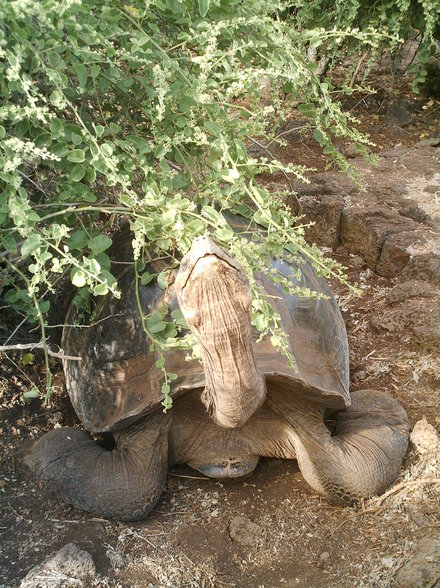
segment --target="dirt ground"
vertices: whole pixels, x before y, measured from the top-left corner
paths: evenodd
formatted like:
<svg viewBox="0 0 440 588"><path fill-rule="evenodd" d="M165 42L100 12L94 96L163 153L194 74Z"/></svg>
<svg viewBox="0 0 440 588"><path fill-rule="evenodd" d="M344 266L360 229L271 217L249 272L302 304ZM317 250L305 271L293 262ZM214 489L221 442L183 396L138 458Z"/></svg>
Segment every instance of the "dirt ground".
<svg viewBox="0 0 440 588"><path fill-rule="evenodd" d="M34 364L24 365L22 354L1 356L0 387L1 410L0 523L0 586L17 587L30 568L70 541L92 554L98 574L83 586L122 587L238 587L243 588L314 587L356 587L383 588L390 586L398 571L417 550L420 539L440 534L440 484L422 482L423 477L440 478L440 458L433 454L420 455L411 445L394 492L380 502L377 498L355 508L341 508L316 495L304 481L295 462L262 459L251 477L223 482L207 479L185 466L171 470L165 492L149 520L135 524L112 522L81 512L47 493L31 476L21 460L33 441L55 426L79 423L64 392L61 367L55 366L55 393L46 409L36 400L23 404L20 396L34 384L43 384L43 365L37 355ZM440 253L438 224L440 220L440 139L440 103L432 98L411 96L404 86L395 89L397 107L389 108L392 98L385 78L376 95L359 98L346 105L370 134L380 163L374 170L356 157L350 160L365 171L366 191L360 191L338 172L325 169L325 161L313 140L293 130L285 135L286 145L275 150L278 158L315 167L308 186L296 186L304 213L317 224L309 230L309 237L347 266L350 279L359 283L365 295L358 299L334 283L348 331L352 389L371 388L387 391L400 401L407 411L412 426L423 417L440 432ZM266 179L267 183L282 186L283 177ZM352 146L340 144L349 158L354 154ZM7 323L0 320L0 328L7 337Z"/></svg>

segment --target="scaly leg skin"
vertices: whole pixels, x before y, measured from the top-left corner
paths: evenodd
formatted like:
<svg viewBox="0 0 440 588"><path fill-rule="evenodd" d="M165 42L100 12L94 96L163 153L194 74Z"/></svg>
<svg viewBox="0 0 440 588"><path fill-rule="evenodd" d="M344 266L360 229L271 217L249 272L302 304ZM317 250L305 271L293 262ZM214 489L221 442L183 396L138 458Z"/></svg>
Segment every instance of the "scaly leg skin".
<svg viewBox="0 0 440 588"><path fill-rule="evenodd" d="M295 405L292 405L292 399L283 391L274 390L269 396L269 402L272 409L291 424L294 444L299 466L306 481L318 492L337 502L351 503L363 497L369 497L381 494L397 478L409 442L409 425L406 412L394 399L387 394L372 390L357 391L351 394L352 406L335 414L336 426L332 434L324 424L322 408L297 396Z"/></svg>
<svg viewBox="0 0 440 588"><path fill-rule="evenodd" d="M84 510L92 512L100 516L125 521L134 521L143 519L150 513L161 495L165 484L168 465L168 431L172 418L161 413L157 413L115 434L116 446L112 451L108 451L97 445L88 433L74 428L57 429L49 432L36 443L25 461L32 471L46 482L65 500Z"/></svg>

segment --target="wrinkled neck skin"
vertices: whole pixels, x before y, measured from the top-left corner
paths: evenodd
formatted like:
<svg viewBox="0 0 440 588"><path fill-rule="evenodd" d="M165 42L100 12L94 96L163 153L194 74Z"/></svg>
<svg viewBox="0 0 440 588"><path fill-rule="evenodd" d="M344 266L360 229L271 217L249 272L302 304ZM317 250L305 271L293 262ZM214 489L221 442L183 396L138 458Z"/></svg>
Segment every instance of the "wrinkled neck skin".
<svg viewBox="0 0 440 588"><path fill-rule="evenodd" d="M176 292L182 312L200 347L205 372L206 384L202 399L213 421L221 427L233 428L242 426L263 403L266 396L266 386L264 377L256 365L252 347L251 314L251 292L249 283L240 265L233 260L208 238L198 238L194 243L189 253L184 257L176 282Z"/></svg>

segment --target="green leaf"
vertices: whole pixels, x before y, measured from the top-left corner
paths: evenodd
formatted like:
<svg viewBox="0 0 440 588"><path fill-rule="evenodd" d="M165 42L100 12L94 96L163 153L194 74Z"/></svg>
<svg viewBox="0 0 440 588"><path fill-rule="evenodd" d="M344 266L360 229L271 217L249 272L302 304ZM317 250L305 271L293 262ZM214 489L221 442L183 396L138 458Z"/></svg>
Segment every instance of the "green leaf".
<svg viewBox="0 0 440 588"><path fill-rule="evenodd" d="M233 230L230 227L226 226L224 227L218 228L215 232L215 236L220 240L224 242L229 242L233 236L234 234Z"/></svg>
<svg viewBox="0 0 440 588"><path fill-rule="evenodd" d="M88 239L88 235L84 229L79 229L72 233L67 242L69 249L81 249L85 247L87 243Z"/></svg>
<svg viewBox="0 0 440 588"><path fill-rule="evenodd" d="M49 310L50 306L50 301L48 300L43 300L39 302L39 304L41 313L44 314Z"/></svg>
<svg viewBox="0 0 440 588"><path fill-rule="evenodd" d="M105 283L100 283L94 287L93 293L96 295L106 295L108 292L108 285Z"/></svg>
<svg viewBox="0 0 440 588"><path fill-rule="evenodd" d="M0 139L3 139L5 136L6 135L6 131L4 127L0 125Z"/></svg>
<svg viewBox="0 0 440 588"><path fill-rule="evenodd" d="M63 130L63 125L62 121L56 118L51 119L50 128L52 135L52 137L57 138L62 134Z"/></svg>
<svg viewBox="0 0 440 588"><path fill-rule="evenodd" d="M157 282L160 288L164 290L167 288L168 284L170 270L163 270L157 277Z"/></svg>
<svg viewBox="0 0 440 588"><path fill-rule="evenodd" d="M34 362L35 358L34 354L30 353L26 353L22 356L21 361L24 366L28 365L32 365Z"/></svg>
<svg viewBox="0 0 440 588"><path fill-rule="evenodd" d="M86 285L86 274L82 271L78 269L75 269L71 277L72 284L80 288Z"/></svg>
<svg viewBox="0 0 440 588"><path fill-rule="evenodd" d="M57 143L51 146L51 147L50 151L56 156L61 158L69 152L68 146L68 142L62 141L64 142Z"/></svg>
<svg viewBox="0 0 440 588"><path fill-rule="evenodd" d="M212 206L207 205L202 208L202 210L203 214L210 220L215 223L219 222L220 217L220 213L213 208Z"/></svg>
<svg viewBox="0 0 440 588"><path fill-rule="evenodd" d="M180 308L173 310L171 313L172 318L174 319L177 325L178 326L185 329L189 329L189 327L185 318Z"/></svg>
<svg viewBox="0 0 440 588"><path fill-rule="evenodd" d="M50 97L50 101L54 106L58 108L62 108L65 102L65 98L63 93L58 90L56 90L51 93Z"/></svg>
<svg viewBox="0 0 440 588"><path fill-rule="evenodd" d="M95 255L97 255L108 249L112 244L112 239L105 235L102 234L95 237L88 242L88 245Z"/></svg>
<svg viewBox="0 0 440 588"><path fill-rule="evenodd" d="M155 275L156 274L151 274L150 272L146 272L142 275L141 280L142 285L146 285L152 281L154 279Z"/></svg>
<svg viewBox="0 0 440 588"><path fill-rule="evenodd" d="M105 130L105 127L99 124L95 126L95 133L98 138L101 137Z"/></svg>
<svg viewBox="0 0 440 588"><path fill-rule="evenodd" d="M163 320L160 312L156 311L149 318L147 322L147 328L150 333L155 334L164 331L166 327L167 323Z"/></svg>
<svg viewBox="0 0 440 588"><path fill-rule="evenodd" d="M38 234L32 234L25 240L21 247L21 254L23 258L27 257L35 250L41 246L41 236Z"/></svg>
<svg viewBox="0 0 440 588"><path fill-rule="evenodd" d="M95 64L91 66L91 77L95 79L96 78L99 76L101 69L101 68L99 65Z"/></svg>
<svg viewBox="0 0 440 588"><path fill-rule="evenodd" d="M326 138L324 134L319 128L315 128L313 134L315 139L318 143L322 145L326 140Z"/></svg>
<svg viewBox="0 0 440 588"><path fill-rule="evenodd" d="M221 178L225 181L226 181L232 184L240 177L240 173L236 169L232 168L225 171L221 174Z"/></svg>
<svg viewBox="0 0 440 588"><path fill-rule="evenodd" d="M215 137L220 137L222 133L222 129L221 125L215 122L211 121L207 121L204 123L204 127L208 130L209 133Z"/></svg>
<svg viewBox="0 0 440 588"><path fill-rule="evenodd" d="M86 86L87 82L87 68L82 64L76 64L74 67L78 78L80 87L83 88Z"/></svg>
<svg viewBox="0 0 440 588"><path fill-rule="evenodd" d="M27 391L23 394L23 398L25 401L41 397L38 389L35 385L31 390Z"/></svg>
<svg viewBox="0 0 440 588"><path fill-rule="evenodd" d="M86 179L89 183L93 184L96 180L96 170L93 168L89 166L86 171ZM93 200L94 201L96 201L96 195ZM88 200L86 201L90 201L92 200Z"/></svg>
<svg viewBox="0 0 440 588"><path fill-rule="evenodd" d="M180 99L178 103L179 107L179 110L184 113L188 112L195 103L194 99L191 96L185 95L180 98Z"/></svg>
<svg viewBox="0 0 440 588"><path fill-rule="evenodd" d="M82 149L75 149L71 151L70 151L68 155L67 156L67 160L76 163L81 163L85 161L85 151Z"/></svg>
<svg viewBox="0 0 440 588"><path fill-rule="evenodd" d="M83 165L77 164L72 169L69 175L70 179L75 182L78 182L82 180L85 174L85 170Z"/></svg>
<svg viewBox="0 0 440 588"><path fill-rule="evenodd" d="M147 141L143 138L139 136L135 135L129 135L128 137L127 135L127 140L131 142L138 150L141 155L151 152L151 149Z"/></svg>
<svg viewBox="0 0 440 588"><path fill-rule="evenodd" d="M202 17L205 17L208 12L210 4L210 0L198 0L198 2L199 12Z"/></svg>
<svg viewBox="0 0 440 588"><path fill-rule="evenodd" d="M305 104L300 104L298 107L299 112L305 116L312 119L315 118L316 111L316 107L315 104L311 103L303 103Z"/></svg>

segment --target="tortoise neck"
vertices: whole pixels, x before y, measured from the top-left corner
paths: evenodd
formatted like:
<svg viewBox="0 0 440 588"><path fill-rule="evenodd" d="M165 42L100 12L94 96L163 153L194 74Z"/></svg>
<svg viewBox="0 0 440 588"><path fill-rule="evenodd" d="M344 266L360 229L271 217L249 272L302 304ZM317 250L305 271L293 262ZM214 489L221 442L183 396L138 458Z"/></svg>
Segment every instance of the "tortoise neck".
<svg viewBox="0 0 440 588"><path fill-rule="evenodd" d="M193 334L200 346L205 372L206 387L202 399L212 419L221 427L232 428L242 426L264 401L266 394L265 378L256 365L252 347L251 314L252 301L250 284L241 266L231 258L208 238L195 240L189 253L183 258L175 287L181 309Z"/></svg>
<svg viewBox="0 0 440 588"><path fill-rule="evenodd" d="M205 370L206 386L202 396L202 401L205 405L212 419L220 426L230 428L239 427L245 423L249 418L264 402L266 395L266 385L264 376L257 367L253 353L250 317L246 311L238 305L216 305L210 323L210 331L209 336L198 338Z"/></svg>

